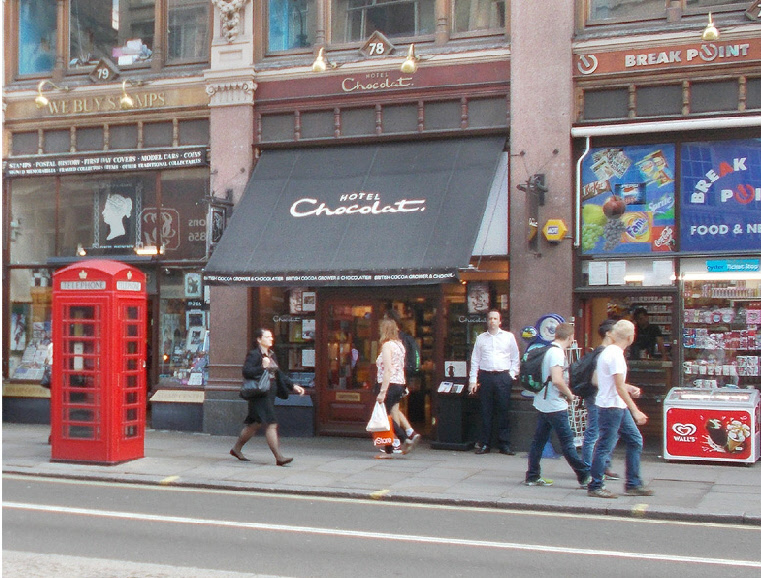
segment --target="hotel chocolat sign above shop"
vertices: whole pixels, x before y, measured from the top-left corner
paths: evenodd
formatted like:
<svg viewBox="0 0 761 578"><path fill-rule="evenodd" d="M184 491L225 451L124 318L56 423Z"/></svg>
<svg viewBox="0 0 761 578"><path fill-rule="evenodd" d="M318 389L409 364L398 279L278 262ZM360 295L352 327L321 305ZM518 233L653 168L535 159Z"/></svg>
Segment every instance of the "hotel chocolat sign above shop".
<svg viewBox="0 0 761 578"><path fill-rule="evenodd" d="M684 67L718 64L747 63L761 60L761 38L751 38L736 41L688 44L672 46L649 47L642 49L578 54L575 58L574 76L596 76L626 72L645 72L653 70L676 69Z"/></svg>
<svg viewBox="0 0 761 578"><path fill-rule="evenodd" d="M149 170L158 170L202 166L207 164L206 148L192 148L148 151L136 153L103 153L96 156L70 156L50 158L32 157L19 157L3 162L3 172L8 177L47 176L52 175L67 175L122 171Z"/></svg>

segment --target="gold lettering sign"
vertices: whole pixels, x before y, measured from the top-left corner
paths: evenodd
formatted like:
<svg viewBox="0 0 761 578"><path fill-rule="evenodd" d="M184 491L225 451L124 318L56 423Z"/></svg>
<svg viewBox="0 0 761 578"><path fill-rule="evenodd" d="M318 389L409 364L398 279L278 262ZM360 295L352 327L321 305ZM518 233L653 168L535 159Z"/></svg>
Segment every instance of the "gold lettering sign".
<svg viewBox="0 0 761 578"><path fill-rule="evenodd" d="M50 390L36 384L27 384L3 384L2 393L3 397L17 397L40 398L50 398Z"/></svg>
<svg viewBox="0 0 761 578"><path fill-rule="evenodd" d="M51 116L113 112L120 110L119 97L114 95L55 100L51 99L47 107L47 111ZM134 109L151 109L166 106L167 100L165 92L148 92L144 93L131 93L134 103Z"/></svg>
<svg viewBox="0 0 761 578"><path fill-rule="evenodd" d="M357 403L361 401L361 395L357 392L336 392L335 399L336 401L351 402L357 402Z"/></svg>

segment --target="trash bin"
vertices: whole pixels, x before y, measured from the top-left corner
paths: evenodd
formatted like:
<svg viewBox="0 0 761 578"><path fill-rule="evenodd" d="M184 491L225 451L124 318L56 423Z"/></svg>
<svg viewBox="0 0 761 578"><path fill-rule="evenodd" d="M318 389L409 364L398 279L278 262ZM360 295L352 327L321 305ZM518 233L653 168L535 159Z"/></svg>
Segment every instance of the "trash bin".
<svg viewBox="0 0 761 578"><path fill-rule="evenodd" d="M446 385L440 385L438 392L437 439L430 444L433 449L468 451L474 447L476 438L478 434L480 403L477 397L467 395L467 385L450 383Z"/></svg>

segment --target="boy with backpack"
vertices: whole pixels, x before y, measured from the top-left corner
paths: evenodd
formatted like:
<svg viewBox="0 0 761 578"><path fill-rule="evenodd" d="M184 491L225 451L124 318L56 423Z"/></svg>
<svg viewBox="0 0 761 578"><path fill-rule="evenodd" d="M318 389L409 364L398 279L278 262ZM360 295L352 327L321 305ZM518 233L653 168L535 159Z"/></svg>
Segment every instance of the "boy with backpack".
<svg viewBox="0 0 761 578"><path fill-rule="evenodd" d="M568 367L565 352L573 341L573 325L561 322L555 329L555 338L551 346L545 350L542 365L542 382L546 384L534 397L533 405L539 411L534 437L529 451L528 464L524 484L528 486L551 486L553 481L541 477L540 462L544 448L553 429L559 439L563 456L574 471L580 486L584 487L590 482L589 468L578 456L574 443L574 438L568 419L568 401L575 398L568 385Z"/></svg>

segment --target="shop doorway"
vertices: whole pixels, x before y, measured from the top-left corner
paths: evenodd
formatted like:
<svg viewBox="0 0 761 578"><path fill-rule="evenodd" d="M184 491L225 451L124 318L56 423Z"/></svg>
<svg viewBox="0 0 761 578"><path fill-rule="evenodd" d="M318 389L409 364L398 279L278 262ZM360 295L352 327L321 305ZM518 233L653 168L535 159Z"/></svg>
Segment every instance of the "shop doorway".
<svg viewBox="0 0 761 578"><path fill-rule="evenodd" d="M584 296L580 301L582 316L577 320L575 337L579 345L586 352L599 345L601 340L596 329L604 319L628 319L635 323L635 337L639 334L660 335L659 343L647 348L630 346L626 351L628 367L627 382L640 388L643 394L636 402L638 406L649 418L648 423L640 428L650 447L656 447L662 442L663 400L676 382L675 368L678 361L678 352L675 342L678 327L677 294L672 290L660 292L633 290L627 287L627 292L613 292ZM646 311L647 321L652 328L643 330L643 320L636 324L635 317L640 318L642 309Z"/></svg>
<svg viewBox="0 0 761 578"><path fill-rule="evenodd" d="M326 290L321 295L321 305L318 315L318 335L325 337L316 343L315 382L318 392L318 433L332 435L366 435L365 427L377 395L375 387L377 378L376 359L379 352L379 323L388 309L393 308L399 312L401 329L416 339L420 353L420 371L406 377L410 394L402 401L402 408L418 432L429 433L431 425L431 394L434 369L439 356L436 335L438 319L436 314L440 293L438 287L424 289L387 288L375 289L365 288L352 290L350 294L345 291Z"/></svg>

